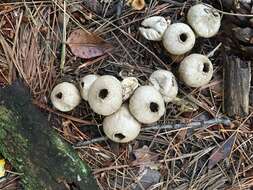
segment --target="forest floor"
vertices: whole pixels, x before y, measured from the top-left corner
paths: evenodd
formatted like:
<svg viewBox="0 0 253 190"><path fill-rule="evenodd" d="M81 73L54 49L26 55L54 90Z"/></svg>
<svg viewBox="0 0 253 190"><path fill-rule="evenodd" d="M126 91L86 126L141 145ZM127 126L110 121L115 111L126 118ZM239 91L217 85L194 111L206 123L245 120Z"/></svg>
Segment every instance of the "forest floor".
<svg viewBox="0 0 253 190"><path fill-rule="evenodd" d="M207 190L226 190L249 189L253 186L253 98L252 94L253 86L251 82L251 90L249 110L247 115L239 117L227 117L232 123L228 125L218 124L207 127L203 126L197 129L183 128L173 130L165 129L157 129L142 131L135 141L125 144L114 143L108 140L86 143L86 145L78 146L82 142L93 140L104 136L102 125L103 117L93 112L86 101L82 101L80 105L70 112L62 113L53 108L50 98L50 94L54 86L59 82L66 81L72 82L78 85L79 79L87 74L112 75L120 79L126 76L132 76L137 78L142 86L147 84L150 74L157 69L164 69L171 70L177 78L179 63L172 60L160 42L149 41L142 37L138 29L145 18L157 15L170 19L172 23L181 22L187 23L186 17L188 9L198 1L191 0L149 0L143 9L137 10L123 1L73 0L66 1L58 0L24 1L16 2L0 1L0 88L9 85L18 79L22 79L29 88L33 96L33 101L44 113L48 114L48 119L59 135L73 146L81 157L90 166L100 188L105 190L114 189L127 189L142 190L146 189ZM213 62L214 72L213 77L209 84L198 88L189 88L178 78L180 103L166 103L166 114L153 126L169 124L182 124L197 121L207 121L211 119L226 116L223 110L224 95L223 90L224 54L239 57L243 60L252 62L253 56L253 17L253 2L227 0L202 0L211 5L222 15L222 23L219 33L210 39L197 38L195 46L189 53L200 53L206 55L215 50L214 55L209 59ZM100 42L95 43L95 48L99 49L108 48L102 55L94 57L90 54L88 59L76 57L71 51L67 41L70 33L78 29L88 31L93 35L97 35L104 39L109 47ZM11 165L7 163L7 174L0 179L0 190L19 189L19 175ZM247 27L251 29L251 37L247 42L237 30ZM251 62L251 72L253 67Z"/></svg>

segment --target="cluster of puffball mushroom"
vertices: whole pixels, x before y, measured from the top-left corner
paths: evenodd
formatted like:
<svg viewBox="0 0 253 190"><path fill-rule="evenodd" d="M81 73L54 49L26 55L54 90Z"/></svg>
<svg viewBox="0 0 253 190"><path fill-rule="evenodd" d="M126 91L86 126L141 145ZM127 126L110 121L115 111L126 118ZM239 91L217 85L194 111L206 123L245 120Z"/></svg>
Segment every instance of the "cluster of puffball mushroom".
<svg viewBox="0 0 253 190"><path fill-rule="evenodd" d="M67 112L73 110L83 99L88 102L92 110L96 113L105 116L103 123L103 130L107 137L113 141L121 143L125 143L135 139L138 135L141 129L141 123L146 124L150 124L159 120L165 114L165 102L173 102L177 95L178 91L178 85L175 77L172 72L165 70L157 70L151 74L148 85L141 86L136 78L132 77L125 77L121 82L113 76L107 75L100 76L93 74L89 74L80 79L79 85L79 89L73 84L66 81L55 86L51 93L51 101L55 108L63 112ZM144 20L140 29L141 34L148 40L158 41L162 41L165 48L171 55L183 55L190 51L194 46L196 36L207 38L214 36L219 30L221 19L219 14L213 10L212 6L201 4L197 4L189 9L187 16L189 25L182 23L169 24L163 17L157 16L151 17ZM187 85L191 87L200 87L207 84L211 80L213 73L213 67L211 62L207 56L199 54L190 54L184 58L179 67L179 74L182 81Z"/></svg>
<svg viewBox="0 0 253 190"><path fill-rule="evenodd" d="M221 23L221 17L219 13L210 5L204 4L197 4L190 8L187 14L187 21L189 25L182 23L176 23L172 24L163 17L159 16L155 16L144 19L144 21L140 24L142 25L139 29L142 36L148 40L155 41L162 41L164 47L172 59L176 57L183 57L193 48L195 43L196 37L208 38L212 37L218 33ZM213 67L211 62L208 57L208 56L196 53L186 56L181 62L179 68L179 75L181 80L187 85L191 87L200 87L207 84L211 80L213 73Z"/></svg>
<svg viewBox="0 0 253 190"><path fill-rule="evenodd" d="M149 84L147 85L141 86L135 77L125 77L121 82L116 77L109 75L105 75L101 76L93 74L89 74L80 79L79 86L79 90L73 83L63 82L55 86L51 93L51 101L55 108L63 112L67 112L73 110L81 101L83 99L88 102L92 110L96 113L105 116L103 123L103 129L107 137L115 142L124 143L131 141L137 137L141 128L141 123L146 124L150 124L159 120L165 114L165 102L171 102L177 96L178 90L177 82L172 72L165 70L157 70L152 73L149 79Z"/></svg>

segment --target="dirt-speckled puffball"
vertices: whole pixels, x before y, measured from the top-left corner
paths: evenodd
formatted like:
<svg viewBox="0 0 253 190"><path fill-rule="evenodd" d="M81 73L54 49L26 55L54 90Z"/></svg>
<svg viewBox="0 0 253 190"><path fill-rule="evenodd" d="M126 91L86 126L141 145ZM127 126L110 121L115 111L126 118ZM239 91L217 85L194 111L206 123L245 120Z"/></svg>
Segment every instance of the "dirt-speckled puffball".
<svg viewBox="0 0 253 190"><path fill-rule="evenodd" d="M163 17L159 16L153 16L148 18L147 18L141 23L141 27L139 27L139 30L143 37L147 39L147 40L156 41L161 41L164 33L168 26L169 22L170 21L165 21L167 20Z"/></svg>
<svg viewBox="0 0 253 190"><path fill-rule="evenodd" d="M165 70L157 70L152 73L149 79L150 82L161 94L162 95L165 102L169 102L173 100L177 95L178 91L178 86L175 77L172 72Z"/></svg>
<svg viewBox="0 0 253 190"><path fill-rule="evenodd" d="M103 129L107 137L113 141L121 143L126 143L133 140L137 137L139 133L141 128L141 124L132 116L128 109L128 107L125 103L124 105L122 105L120 109L111 115L105 117L103 123Z"/></svg>
<svg viewBox="0 0 253 190"><path fill-rule="evenodd" d="M180 63L179 72L180 77L184 82L185 84L191 87L200 87L204 85L208 84L212 77L213 73L213 67L211 61L209 60L207 56L199 54L192 54L188 56Z"/></svg>
<svg viewBox="0 0 253 190"><path fill-rule="evenodd" d="M169 25L164 34L162 40L164 48L171 54L176 55L180 55L184 54L189 51L194 47L195 41L195 35L191 28L186 24L182 23L177 23Z"/></svg>
<svg viewBox="0 0 253 190"><path fill-rule="evenodd" d="M142 86L138 88L137 88L134 93L130 99L129 104L129 109L131 113L139 122L147 124L155 122L159 120L165 112L165 107L163 98L159 91L152 86Z"/></svg>
<svg viewBox="0 0 253 190"><path fill-rule="evenodd" d="M51 93L51 97L50 95L51 101L52 103L55 108L63 112L67 112L72 110L80 103L81 99L80 94L78 89L74 84L67 82L62 82L55 86Z"/></svg>
<svg viewBox="0 0 253 190"><path fill-rule="evenodd" d="M187 14L187 20L189 24L193 29L197 35L198 36L206 38L208 38L212 37L218 33L221 23L221 18L219 13L210 5L201 4L197 4L197 5L192 6L189 10Z"/></svg>
<svg viewBox="0 0 253 190"><path fill-rule="evenodd" d="M115 112L119 109L122 104L122 88L121 83L118 79L113 76L107 75L105 75L100 77L96 80L93 83L90 87L88 94L88 101L90 106L92 110L98 114L107 116Z"/></svg>

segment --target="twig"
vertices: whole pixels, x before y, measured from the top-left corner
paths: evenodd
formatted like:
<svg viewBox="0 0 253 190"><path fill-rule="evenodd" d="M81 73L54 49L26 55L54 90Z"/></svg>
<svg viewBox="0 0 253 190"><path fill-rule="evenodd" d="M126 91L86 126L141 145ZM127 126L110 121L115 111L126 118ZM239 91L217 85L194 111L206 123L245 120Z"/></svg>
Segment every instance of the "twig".
<svg viewBox="0 0 253 190"><path fill-rule="evenodd" d="M217 118L205 121L199 121L188 123L176 124L158 125L153 126L144 128L143 127L142 131L152 130L156 130L159 129L159 130L163 129L172 130L176 130L184 128L199 129L197 128L208 127L210 126L219 124L230 125L231 123L230 119L226 117L220 117L222 118Z"/></svg>
<svg viewBox="0 0 253 190"><path fill-rule="evenodd" d="M91 144L93 144L99 142L108 140L108 137L104 136L102 137L100 137L93 139L85 141L78 142L78 143L74 145L74 148L77 148Z"/></svg>
<svg viewBox="0 0 253 190"><path fill-rule="evenodd" d="M173 0L161 0L162 2L174 4L174 5L179 6L183 5L185 3L181 3Z"/></svg>
<svg viewBox="0 0 253 190"><path fill-rule="evenodd" d="M209 58L212 57L215 53L220 47L222 44L223 43L219 43L212 51L207 54L208 59Z"/></svg>
<svg viewBox="0 0 253 190"><path fill-rule="evenodd" d="M189 123L175 124L157 125L149 127L142 128L141 131L156 130L160 130L165 129L170 130L189 129L195 129L208 127L219 124L229 125L231 124L231 120L229 118L225 117L221 117L219 118L215 118L210 120L204 121L198 121ZM104 137L106 136L102 137L101 137L90 140L85 141L81 141L75 144L74 147L75 148L79 148L83 146L89 145L95 143L108 140L108 137Z"/></svg>

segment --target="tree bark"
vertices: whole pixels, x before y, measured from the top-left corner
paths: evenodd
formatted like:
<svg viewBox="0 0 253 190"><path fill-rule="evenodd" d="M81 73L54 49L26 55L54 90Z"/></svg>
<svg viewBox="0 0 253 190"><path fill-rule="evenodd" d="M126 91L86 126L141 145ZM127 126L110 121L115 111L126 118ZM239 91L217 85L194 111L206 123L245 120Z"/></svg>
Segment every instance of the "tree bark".
<svg viewBox="0 0 253 190"><path fill-rule="evenodd" d="M235 56L230 56L226 55L225 57L224 74L224 112L225 112L230 116L238 116L243 117L248 115L249 111L249 97L251 81L251 72L250 61L245 61Z"/></svg>
<svg viewBox="0 0 253 190"><path fill-rule="evenodd" d="M86 190L97 190L98 188L94 178L93 178L87 165L79 157L72 147L61 139L59 135L50 127L46 116L42 113L31 103L31 99L28 90L23 87L19 81L13 85L0 90L0 153L7 159L8 159L18 172L23 173L21 179L23 187L27 190L61 190L68 189L71 185L71 189Z"/></svg>

